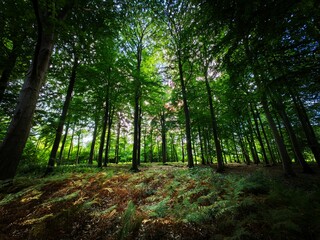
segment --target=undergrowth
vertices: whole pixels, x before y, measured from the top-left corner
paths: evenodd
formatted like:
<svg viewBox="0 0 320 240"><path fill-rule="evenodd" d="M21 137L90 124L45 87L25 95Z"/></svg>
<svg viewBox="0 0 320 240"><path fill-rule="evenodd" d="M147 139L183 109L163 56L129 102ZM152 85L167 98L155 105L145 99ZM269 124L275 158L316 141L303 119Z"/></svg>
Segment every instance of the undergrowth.
<svg viewBox="0 0 320 240"><path fill-rule="evenodd" d="M318 228L320 221L320 186L316 184L303 188L302 184L292 186L289 181L284 182L273 178L264 169L246 174L223 174L213 173L211 168L197 167L190 169L182 166L158 165L144 164L140 173L131 173L122 166L115 168L96 169L83 166L64 168L58 168L53 175L45 178L35 178L31 176L21 176L15 179L13 185L0 193L0 226L12 222L10 226L23 229L21 236L38 239L45 238L48 231L58 231L61 239L81 239L70 235L63 235L70 231L75 234L82 229L83 239L101 239L105 234L112 239L133 239L137 236L156 236L158 231L167 239L170 235L163 235L166 228L175 233L175 238L185 239L181 236L188 236L188 231L199 231L199 239L204 237L215 239L317 239L320 235ZM152 229L152 234L146 233L147 229ZM2 231L12 231L9 227ZM150 223L158 227L151 228ZM34 208L30 213L29 208ZM17 213L16 207L20 209Z"/></svg>

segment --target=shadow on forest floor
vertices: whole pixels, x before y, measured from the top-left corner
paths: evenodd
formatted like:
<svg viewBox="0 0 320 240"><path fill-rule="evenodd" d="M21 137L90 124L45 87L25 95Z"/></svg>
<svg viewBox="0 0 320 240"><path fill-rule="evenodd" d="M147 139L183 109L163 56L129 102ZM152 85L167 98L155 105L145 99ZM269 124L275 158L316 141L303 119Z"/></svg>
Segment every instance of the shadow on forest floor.
<svg viewBox="0 0 320 240"><path fill-rule="evenodd" d="M112 164L101 170L90 168L77 172L75 167L69 172L58 172L46 178L37 178L33 176L17 176L12 186L0 190L0 239L150 239L313 239L320 238L320 231L318 227L320 223L320 171L314 166L316 174L308 175L300 173L298 167L294 166L298 176L294 178L286 178L282 176L281 166L266 167L253 165L228 164L224 174L214 173L215 166L197 166L193 169L188 169L184 164L172 163L166 165L154 164L141 164L139 173L130 173L128 164Z"/></svg>

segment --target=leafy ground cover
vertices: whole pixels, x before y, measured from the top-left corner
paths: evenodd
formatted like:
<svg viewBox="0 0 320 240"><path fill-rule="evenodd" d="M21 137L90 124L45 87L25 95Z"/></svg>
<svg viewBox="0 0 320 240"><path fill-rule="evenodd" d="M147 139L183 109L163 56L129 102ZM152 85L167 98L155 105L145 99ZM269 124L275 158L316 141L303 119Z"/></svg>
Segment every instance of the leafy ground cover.
<svg viewBox="0 0 320 240"><path fill-rule="evenodd" d="M172 163L168 165L144 164L139 173L130 173L128 165L113 165L101 170L95 168L75 167L57 169L54 175L44 178L24 175L18 176L11 187L2 186L0 196L0 239L150 239L318 239L320 235L320 190L319 173L310 176L301 174L292 179L282 177L281 170L276 167L248 166L229 164L224 174L215 173L210 166L198 166L190 170L183 165Z"/></svg>

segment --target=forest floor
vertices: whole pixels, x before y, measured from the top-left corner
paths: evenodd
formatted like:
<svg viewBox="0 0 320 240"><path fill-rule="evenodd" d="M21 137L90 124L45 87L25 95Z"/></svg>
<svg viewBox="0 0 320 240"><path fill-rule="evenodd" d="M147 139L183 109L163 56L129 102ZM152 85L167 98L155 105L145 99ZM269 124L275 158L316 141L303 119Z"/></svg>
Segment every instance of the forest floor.
<svg viewBox="0 0 320 240"><path fill-rule="evenodd" d="M41 239L95 239L261 239L320 239L320 170L314 166L316 173L311 175L302 174L298 167L294 166L298 176L294 178L285 178L282 174L281 166L267 167L252 165L228 164L225 173L219 174L214 172L214 166L196 166L193 170L180 163L171 163L165 165L155 164L142 164L138 173L129 173L130 164L111 164L106 168L72 167L59 169L52 175L44 178L27 175L17 176L11 186L0 186L0 240Z"/></svg>

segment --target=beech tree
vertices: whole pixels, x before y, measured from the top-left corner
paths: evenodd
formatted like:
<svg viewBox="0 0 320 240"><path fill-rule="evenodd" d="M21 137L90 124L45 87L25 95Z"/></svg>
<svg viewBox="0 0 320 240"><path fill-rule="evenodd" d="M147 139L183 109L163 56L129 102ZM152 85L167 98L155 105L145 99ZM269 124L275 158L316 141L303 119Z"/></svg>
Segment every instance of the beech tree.
<svg viewBox="0 0 320 240"><path fill-rule="evenodd" d="M0 147L0 180L11 179L14 177L23 150L29 134L36 105L40 89L43 84L44 78L49 66L49 63L53 48L57 22L63 21L71 10L74 4L74 1L69 1L65 3L64 1L50 1L45 4L36 0L32 1L37 23L37 41L32 62L20 94L13 118L8 129L7 134Z"/></svg>

